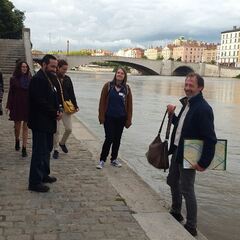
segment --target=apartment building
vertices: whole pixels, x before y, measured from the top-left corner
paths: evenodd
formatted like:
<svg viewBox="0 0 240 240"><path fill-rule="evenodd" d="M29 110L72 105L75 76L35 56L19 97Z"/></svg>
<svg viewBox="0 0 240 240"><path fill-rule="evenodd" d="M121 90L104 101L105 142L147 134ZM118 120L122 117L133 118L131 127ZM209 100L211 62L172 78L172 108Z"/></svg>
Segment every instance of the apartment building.
<svg viewBox="0 0 240 240"><path fill-rule="evenodd" d="M162 49L161 47L157 47L155 48L149 48L144 51L144 54L148 59L155 60L159 57L161 57L162 53Z"/></svg>
<svg viewBox="0 0 240 240"><path fill-rule="evenodd" d="M233 26L233 29L221 32L221 40L220 55L219 64L223 65L236 67L240 67L239 55L240 47L240 27Z"/></svg>
<svg viewBox="0 0 240 240"><path fill-rule="evenodd" d="M202 62L209 63L217 63L217 46L219 45L211 43L205 45L205 49L203 50L202 61Z"/></svg>
<svg viewBox="0 0 240 240"><path fill-rule="evenodd" d="M168 44L170 45L168 45L162 49L162 55L164 59L164 60L168 60L173 57L173 51L174 45Z"/></svg>
<svg viewBox="0 0 240 240"><path fill-rule="evenodd" d="M126 57L135 58L142 58L144 54L144 50L140 48L129 48L127 49L122 49L118 51L115 55L118 56Z"/></svg>
<svg viewBox="0 0 240 240"><path fill-rule="evenodd" d="M194 62L192 63L198 62L202 62L202 60L203 52L205 48L205 44L203 44L193 41L195 42L188 42L184 43L180 46L174 46L173 49L173 53L172 58L173 56L174 60L181 59L182 62L190 62L188 63Z"/></svg>

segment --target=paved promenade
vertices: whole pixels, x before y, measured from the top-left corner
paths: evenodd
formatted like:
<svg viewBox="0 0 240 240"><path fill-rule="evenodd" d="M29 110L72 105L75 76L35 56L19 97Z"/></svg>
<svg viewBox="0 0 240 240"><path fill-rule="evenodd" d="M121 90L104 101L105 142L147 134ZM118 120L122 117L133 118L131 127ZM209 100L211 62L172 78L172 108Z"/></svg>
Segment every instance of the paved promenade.
<svg viewBox="0 0 240 240"><path fill-rule="evenodd" d="M85 127L79 121L74 118L74 133L68 141L69 150L68 154L61 153L58 160L51 159L51 175L57 177L58 181L50 185L50 193L39 193L27 191L29 169L31 153L31 135L29 137L28 151L29 155L26 159L21 157L21 152L16 152L14 146L13 123L7 120L7 115L0 116L0 124L1 128L0 135L0 240L88 240L92 239L109 240L169 240L189 240L193 239L168 213L166 208L162 207L163 203L158 195L146 184L124 163L122 168L115 168L107 164L102 171L95 168L98 145L97 141Z"/></svg>

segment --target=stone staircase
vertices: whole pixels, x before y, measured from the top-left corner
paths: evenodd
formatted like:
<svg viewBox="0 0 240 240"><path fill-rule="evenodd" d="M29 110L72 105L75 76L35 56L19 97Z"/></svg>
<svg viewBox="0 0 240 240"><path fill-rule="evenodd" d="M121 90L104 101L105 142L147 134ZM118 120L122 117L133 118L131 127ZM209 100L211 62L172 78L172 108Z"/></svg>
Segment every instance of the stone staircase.
<svg viewBox="0 0 240 240"><path fill-rule="evenodd" d="M25 53L24 44L23 40L4 39L0 39L0 70L3 74L4 82L4 87L6 91L9 87L9 79L13 72L15 68L17 58L18 59L26 60L25 59Z"/></svg>

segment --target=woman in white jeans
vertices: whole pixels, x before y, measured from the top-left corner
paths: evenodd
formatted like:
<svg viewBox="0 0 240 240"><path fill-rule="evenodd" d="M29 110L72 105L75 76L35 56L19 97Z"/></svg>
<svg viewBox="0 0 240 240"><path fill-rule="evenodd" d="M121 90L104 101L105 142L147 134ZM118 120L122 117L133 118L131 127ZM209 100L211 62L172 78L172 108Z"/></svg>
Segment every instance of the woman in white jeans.
<svg viewBox="0 0 240 240"><path fill-rule="evenodd" d="M63 99L68 101L71 100L72 104L73 104L75 109L74 112L80 111L77 104L75 95L72 82L69 76L65 75L68 69L68 63L64 60L60 60L58 61L57 74L57 78L54 84L57 89L59 102L63 105ZM63 112L62 119L61 119L65 128L64 133L60 141L59 140L59 134L60 136L59 129L60 121L57 122L57 130L55 134L54 135L54 143L53 141L54 147L53 158L56 159L59 157L59 147L61 148L64 153L68 153L68 148L67 150L66 143L68 138L72 131L72 118L71 120L72 115L71 113L67 113L63 107Z"/></svg>

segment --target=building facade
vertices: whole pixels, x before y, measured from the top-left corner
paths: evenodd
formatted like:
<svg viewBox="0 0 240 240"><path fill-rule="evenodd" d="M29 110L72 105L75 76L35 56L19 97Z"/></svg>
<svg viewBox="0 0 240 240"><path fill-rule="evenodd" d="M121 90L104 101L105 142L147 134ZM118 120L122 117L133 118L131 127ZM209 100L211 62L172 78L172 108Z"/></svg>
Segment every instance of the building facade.
<svg viewBox="0 0 240 240"><path fill-rule="evenodd" d="M240 45L240 26L238 29L235 25L232 30L229 30L221 32L221 40L220 55L219 64L229 66L236 67L240 67L239 57Z"/></svg>
<svg viewBox="0 0 240 240"><path fill-rule="evenodd" d="M162 56L162 49L161 47L157 47L155 48L149 48L144 51L144 55L149 59L152 60L156 60L157 58Z"/></svg>
<svg viewBox="0 0 240 240"><path fill-rule="evenodd" d="M206 44L205 49L203 51L202 62L209 63L217 63L217 46L219 45L215 44Z"/></svg>
<svg viewBox="0 0 240 240"><path fill-rule="evenodd" d="M169 45L171 44L168 45L162 49L162 55L164 59L164 60L168 60L172 58L173 56L173 45Z"/></svg>
<svg viewBox="0 0 240 240"><path fill-rule="evenodd" d="M173 56L174 60L180 60L183 62L190 62L188 63L194 62L192 63L198 62L202 62L202 58L204 49L205 49L205 45L204 44L194 43L185 43L180 46L177 46L173 47Z"/></svg>

